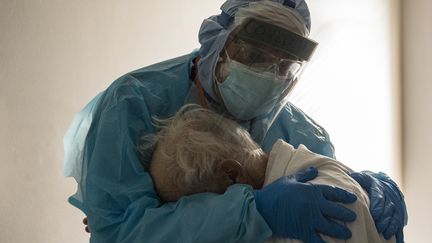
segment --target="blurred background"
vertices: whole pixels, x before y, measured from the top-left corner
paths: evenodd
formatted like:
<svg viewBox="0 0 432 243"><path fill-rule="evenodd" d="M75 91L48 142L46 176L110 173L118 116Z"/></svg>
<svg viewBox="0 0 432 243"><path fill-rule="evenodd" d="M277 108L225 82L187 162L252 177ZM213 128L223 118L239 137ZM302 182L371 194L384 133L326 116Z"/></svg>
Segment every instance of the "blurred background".
<svg viewBox="0 0 432 243"><path fill-rule="evenodd" d="M77 183L72 179L63 177L63 149L62 138L74 116L90 99L110 85L113 80L127 72L154 63L188 53L199 47L197 35L202 19L218 13L223 0L188 0L182 1L114 0L72 1L50 0L0 0L0 242L70 243L87 242L89 237L81 222L84 215L67 203L67 198L75 192ZM432 14L432 2L427 0L307 0L312 16L312 38L321 44L290 100L327 129L335 145L337 158L356 170L384 171L396 180L404 192L409 212L409 224L405 232L407 242L427 242L427 235L432 229L432 212L428 206L432 197L432 189L428 184L428 171L432 170L432 161L429 150L432 145L432 71Z"/></svg>

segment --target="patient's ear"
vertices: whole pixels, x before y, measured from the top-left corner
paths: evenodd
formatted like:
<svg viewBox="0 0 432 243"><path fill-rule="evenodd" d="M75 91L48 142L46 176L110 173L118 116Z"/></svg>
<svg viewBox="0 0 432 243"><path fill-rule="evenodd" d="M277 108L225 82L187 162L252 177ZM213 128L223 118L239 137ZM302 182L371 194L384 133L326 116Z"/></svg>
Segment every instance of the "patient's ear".
<svg viewBox="0 0 432 243"><path fill-rule="evenodd" d="M225 159L219 163L219 169L223 174L223 175L226 179L231 181L231 184L239 183L239 179L243 177L243 168L241 164L237 161L233 159Z"/></svg>

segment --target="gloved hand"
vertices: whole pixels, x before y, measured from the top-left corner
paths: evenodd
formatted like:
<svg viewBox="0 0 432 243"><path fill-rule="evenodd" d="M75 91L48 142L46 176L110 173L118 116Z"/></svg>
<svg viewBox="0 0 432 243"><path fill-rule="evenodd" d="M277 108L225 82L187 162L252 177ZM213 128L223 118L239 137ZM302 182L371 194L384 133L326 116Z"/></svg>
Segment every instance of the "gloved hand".
<svg viewBox="0 0 432 243"><path fill-rule="evenodd" d="M368 171L364 171L360 172L354 172L349 175L355 180L366 190L369 195L370 201L370 211L376 226L379 233L382 233L385 239L389 239L394 235L396 235L396 243L404 243L403 228L407 223L408 217L403 195L394 181L389 178L385 173L375 173Z"/></svg>
<svg viewBox="0 0 432 243"><path fill-rule="evenodd" d="M350 210L334 202L353 203L358 199L355 195L339 188L323 185L313 185L305 182L314 179L318 173L317 168L311 167L303 171L291 176L283 177L279 179L259 190L255 190L254 193L257 208L273 232L273 236L277 237L297 239L307 243L324 243L319 234L320 233L337 238L347 239L351 237L351 233L348 228L331 220L330 218L346 221L354 221L357 215Z"/></svg>

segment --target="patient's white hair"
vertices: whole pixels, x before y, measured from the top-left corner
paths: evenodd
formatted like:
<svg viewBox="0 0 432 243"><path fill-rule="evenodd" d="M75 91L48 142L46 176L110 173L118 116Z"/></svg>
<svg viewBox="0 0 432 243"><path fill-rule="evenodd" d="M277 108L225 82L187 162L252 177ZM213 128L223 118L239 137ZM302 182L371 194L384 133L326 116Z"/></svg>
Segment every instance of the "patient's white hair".
<svg viewBox="0 0 432 243"><path fill-rule="evenodd" d="M174 117L167 119L155 119L156 123L161 129L156 135L143 137L141 141L140 150L144 151L156 144L156 148L150 166L150 173L152 174L156 189L161 199L165 201L177 201L181 196L201 192L210 192L223 193L228 185L219 184L218 171L218 164L225 159L234 159L240 162L243 166L247 167L249 163L259 160L264 154L259 145L254 142L247 131L242 128L235 122L225 118L211 111L195 105L185 105Z"/></svg>

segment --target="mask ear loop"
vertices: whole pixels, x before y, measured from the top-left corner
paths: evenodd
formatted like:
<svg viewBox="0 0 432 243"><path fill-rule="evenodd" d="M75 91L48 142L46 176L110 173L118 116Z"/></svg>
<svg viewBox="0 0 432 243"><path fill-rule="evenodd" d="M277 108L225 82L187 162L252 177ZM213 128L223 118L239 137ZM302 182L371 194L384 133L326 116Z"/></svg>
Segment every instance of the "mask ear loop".
<svg viewBox="0 0 432 243"><path fill-rule="evenodd" d="M227 50L224 46L223 51L225 55L226 60L224 60L224 58L220 56L221 62L230 63L232 60L229 55Z"/></svg>
<svg viewBox="0 0 432 243"><path fill-rule="evenodd" d="M216 67L217 66L219 66L218 75L214 74L214 76L215 84L222 83L223 78L219 77L222 76L227 76L227 73L231 72L229 71L231 70L227 70L230 62L232 61L228 54L228 53L225 47L223 49L223 54L219 56ZM224 55L225 57L225 58L223 57ZM221 74L223 73L224 75Z"/></svg>

